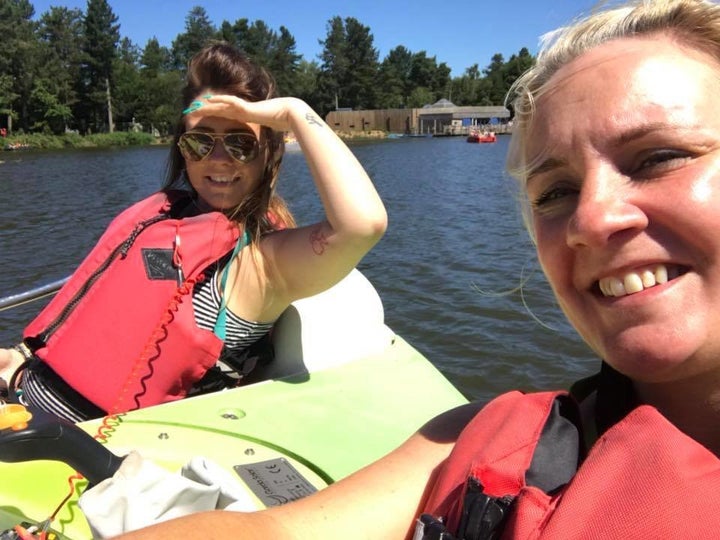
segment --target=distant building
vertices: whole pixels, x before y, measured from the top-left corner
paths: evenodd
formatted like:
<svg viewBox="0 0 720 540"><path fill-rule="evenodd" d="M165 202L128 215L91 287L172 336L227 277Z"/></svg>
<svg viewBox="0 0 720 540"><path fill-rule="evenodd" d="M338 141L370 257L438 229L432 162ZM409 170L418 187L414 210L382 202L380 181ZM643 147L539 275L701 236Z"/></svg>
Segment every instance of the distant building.
<svg viewBox="0 0 720 540"><path fill-rule="evenodd" d="M442 99L434 104L412 109L348 110L331 111L326 118L328 125L336 131L364 131L379 130L395 133L449 135L466 133L475 126L482 126L500 132L506 131L511 112L503 106L456 106L446 99Z"/></svg>

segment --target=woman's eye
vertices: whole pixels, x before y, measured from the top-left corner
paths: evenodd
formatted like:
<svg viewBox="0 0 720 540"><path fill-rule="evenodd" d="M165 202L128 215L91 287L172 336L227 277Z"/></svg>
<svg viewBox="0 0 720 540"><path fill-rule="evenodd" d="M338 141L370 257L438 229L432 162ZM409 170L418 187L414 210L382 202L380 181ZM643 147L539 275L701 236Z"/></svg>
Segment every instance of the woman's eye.
<svg viewBox="0 0 720 540"><path fill-rule="evenodd" d="M682 164L691 158L690 154L684 151L669 149L663 149L654 151L647 155L640 158L639 163L634 169L634 174L640 174L674 169Z"/></svg>
<svg viewBox="0 0 720 540"><path fill-rule="evenodd" d="M550 208L573 196L577 194L577 188L568 186L555 186L544 191L536 198L532 201L532 205L535 210L542 211L549 211Z"/></svg>

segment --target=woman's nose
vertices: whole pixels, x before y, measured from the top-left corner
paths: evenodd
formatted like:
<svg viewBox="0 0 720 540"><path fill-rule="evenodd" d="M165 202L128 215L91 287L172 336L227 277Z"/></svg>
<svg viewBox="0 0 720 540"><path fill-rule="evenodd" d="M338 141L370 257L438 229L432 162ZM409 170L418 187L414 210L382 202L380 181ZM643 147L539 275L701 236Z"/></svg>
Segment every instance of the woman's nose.
<svg viewBox="0 0 720 540"><path fill-rule="evenodd" d="M226 150L224 146L223 142L220 138L216 138L214 145L208 159L221 160L230 160L232 159Z"/></svg>
<svg viewBox="0 0 720 540"><path fill-rule="evenodd" d="M574 211L569 220L567 234L567 242L570 247L590 246L595 247L601 246L625 233L631 233L644 229L648 223L648 219L636 200L636 192L628 178L610 167L598 167L588 172L583 181Z"/></svg>

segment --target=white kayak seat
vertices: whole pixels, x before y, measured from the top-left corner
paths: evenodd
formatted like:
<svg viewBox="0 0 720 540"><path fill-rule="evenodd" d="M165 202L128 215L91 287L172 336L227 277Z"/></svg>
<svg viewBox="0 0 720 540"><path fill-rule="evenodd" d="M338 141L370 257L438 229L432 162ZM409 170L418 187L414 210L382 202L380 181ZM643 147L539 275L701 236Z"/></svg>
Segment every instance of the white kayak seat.
<svg viewBox="0 0 720 540"><path fill-rule="evenodd" d="M258 367L253 375L254 380L274 379L290 375L314 372L382 352L392 343L394 333L384 324L384 309L379 295L368 279L358 269L353 269L345 278L331 288L316 295L293 302L276 322L272 335L276 358L267 365Z"/></svg>

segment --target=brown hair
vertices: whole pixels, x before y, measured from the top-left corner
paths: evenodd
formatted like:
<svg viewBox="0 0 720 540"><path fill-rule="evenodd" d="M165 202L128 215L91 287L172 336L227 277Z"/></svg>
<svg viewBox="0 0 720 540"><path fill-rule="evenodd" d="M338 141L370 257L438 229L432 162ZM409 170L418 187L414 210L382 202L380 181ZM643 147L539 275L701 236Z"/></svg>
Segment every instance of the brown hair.
<svg viewBox="0 0 720 540"><path fill-rule="evenodd" d="M277 96L276 84L269 72L254 63L238 49L225 42L215 42L205 47L190 60L182 95L182 109L186 109L201 91L212 88L213 91L237 96L249 101L263 101ZM295 226L295 221L284 200L275 193L275 187L284 151L284 134L263 126L261 132L267 146L267 157L262 180L254 191L235 208L228 209L225 213L251 233L255 245L262 235L276 229ZM183 118L180 114L170 152L163 189L192 189L184 174L185 162L176 144L185 129Z"/></svg>

